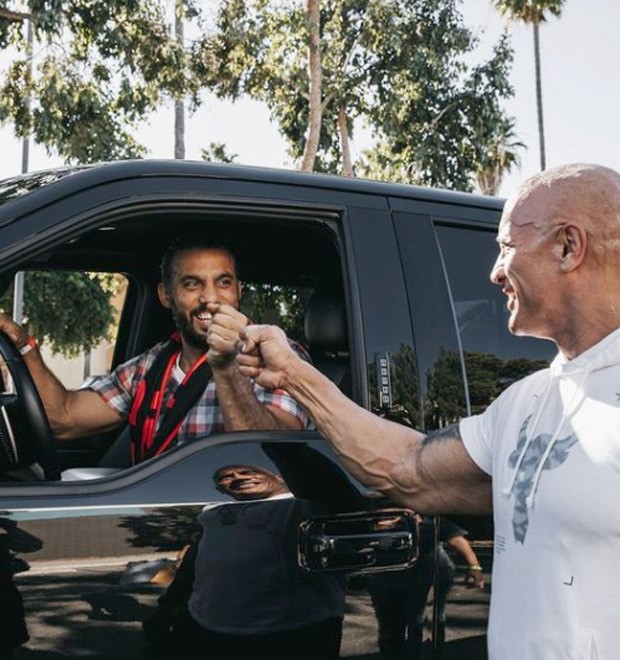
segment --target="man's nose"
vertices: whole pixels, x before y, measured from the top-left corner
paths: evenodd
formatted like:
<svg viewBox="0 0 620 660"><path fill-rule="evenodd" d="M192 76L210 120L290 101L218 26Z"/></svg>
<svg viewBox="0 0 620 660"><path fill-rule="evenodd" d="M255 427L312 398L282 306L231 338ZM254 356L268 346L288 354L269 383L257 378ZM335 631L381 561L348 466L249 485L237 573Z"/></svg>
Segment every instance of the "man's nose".
<svg viewBox="0 0 620 660"><path fill-rule="evenodd" d="M216 286L205 285L202 289L200 293L200 302L205 304L208 303L215 303L219 302Z"/></svg>
<svg viewBox="0 0 620 660"><path fill-rule="evenodd" d="M505 277L503 262L500 254L497 258L491 270L490 275L490 279L493 283L498 285L502 282Z"/></svg>

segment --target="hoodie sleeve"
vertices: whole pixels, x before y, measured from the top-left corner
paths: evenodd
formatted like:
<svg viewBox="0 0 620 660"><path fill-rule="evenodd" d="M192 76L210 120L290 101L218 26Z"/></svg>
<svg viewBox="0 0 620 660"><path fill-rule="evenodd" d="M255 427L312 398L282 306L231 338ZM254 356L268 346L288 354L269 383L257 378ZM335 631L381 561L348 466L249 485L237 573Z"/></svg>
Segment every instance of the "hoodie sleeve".
<svg viewBox="0 0 620 660"><path fill-rule="evenodd" d="M481 414L462 419L459 428L464 445L470 457L478 467L488 474L492 476L493 456L493 444L495 412L496 407L495 402Z"/></svg>

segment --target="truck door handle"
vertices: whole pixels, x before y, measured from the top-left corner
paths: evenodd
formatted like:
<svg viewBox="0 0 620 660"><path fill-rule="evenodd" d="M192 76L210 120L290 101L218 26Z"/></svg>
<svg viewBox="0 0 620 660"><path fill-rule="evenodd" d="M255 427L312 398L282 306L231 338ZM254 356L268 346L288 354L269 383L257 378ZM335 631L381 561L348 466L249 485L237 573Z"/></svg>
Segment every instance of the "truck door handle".
<svg viewBox="0 0 620 660"><path fill-rule="evenodd" d="M338 571L353 571L363 573L372 573L406 568L413 565L418 555L418 530L416 518L411 511L402 509L391 509L378 512L364 512L314 517L301 523L299 527L298 557L300 566L309 572Z"/></svg>

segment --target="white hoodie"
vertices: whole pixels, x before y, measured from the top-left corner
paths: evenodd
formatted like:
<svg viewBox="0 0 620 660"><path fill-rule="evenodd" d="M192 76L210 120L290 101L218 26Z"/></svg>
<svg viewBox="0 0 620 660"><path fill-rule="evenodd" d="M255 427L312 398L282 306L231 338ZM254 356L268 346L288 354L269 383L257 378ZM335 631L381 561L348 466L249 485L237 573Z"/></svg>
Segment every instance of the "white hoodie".
<svg viewBox="0 0 620 660"><path fill-rule="evenodd" d="M572 361L559 354L550 366L512 385L481 415L461 420L460 430L466 449L478 466L492 476L495 537L491 606L488 641L490 660L604 660L620 657L620 369L620 328Z"/></svg>

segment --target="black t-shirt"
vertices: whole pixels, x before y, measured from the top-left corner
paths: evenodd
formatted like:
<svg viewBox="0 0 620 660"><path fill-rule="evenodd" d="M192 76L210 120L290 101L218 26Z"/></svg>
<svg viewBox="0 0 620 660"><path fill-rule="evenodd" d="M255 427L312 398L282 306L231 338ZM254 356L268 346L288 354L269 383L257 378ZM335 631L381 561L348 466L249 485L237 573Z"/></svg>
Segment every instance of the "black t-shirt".
<svg viewBox="0 0 620 660"><path fill-rule="evenodd" d="M298 566L296 548L299 522L321 512L314 503L290 496L252 502L223 504L205 510L199 518L204 530L198 547L192 594L189 601L189 611L193 618L206 629L229 634L261 634L290 629L344 615L345 599L343 576L339 574L307 573Z"/></svg>

